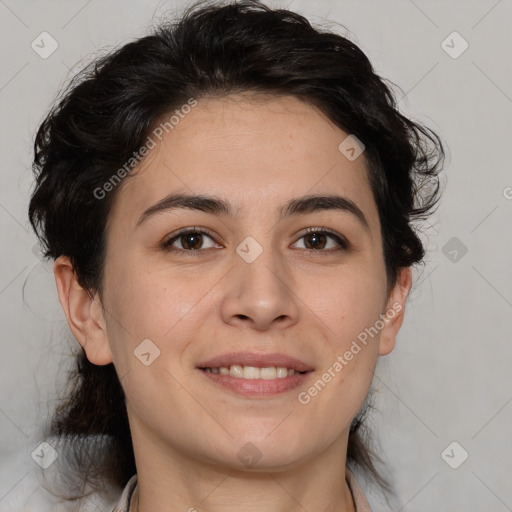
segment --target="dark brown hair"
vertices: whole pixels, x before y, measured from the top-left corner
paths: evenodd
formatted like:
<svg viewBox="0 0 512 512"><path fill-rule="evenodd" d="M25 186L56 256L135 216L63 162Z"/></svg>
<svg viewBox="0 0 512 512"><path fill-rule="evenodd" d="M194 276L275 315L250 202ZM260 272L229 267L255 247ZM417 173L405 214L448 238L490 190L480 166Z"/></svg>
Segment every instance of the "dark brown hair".
<svg viewBox="0 0 512 512"><path fill-rule="evenodd" d="M151 33L97 59L74 78L43 121L35 137L33 169L37 180L29 205L29 220L42 245L45 257L69 256L80 284L87 290L101 294L106 242L105 228L117 187L98 200L96 193L142 146L156 121L191 99L245 91L275 95L292 95L319 108L332 122L364 143L369 178L381 221L383 248L389 287L395 283L399 267L408 267L423 260L425 250L413 224L431 214L440 196L438 175L445 155L440 138L431 130L401 115L390 87L374 71L366 55L348 38L312 26L306 18L288 10L272 9L256 0L232 3L200 2L190 6L176 22L162 23ZM78 353L65 398L56 411L47 433L68 444L61 452L81 480L101 489L103 482L121 489L136 470L123 389L113 364L97 366L88 362L83 348ZM371 448L371 439L363 421L370 405L368 399L351 425L346 463L368 476L388 492L392 486L379 474L374 463L378 458ZM78 499L84 491L76 487L68 499Z"/></svg>

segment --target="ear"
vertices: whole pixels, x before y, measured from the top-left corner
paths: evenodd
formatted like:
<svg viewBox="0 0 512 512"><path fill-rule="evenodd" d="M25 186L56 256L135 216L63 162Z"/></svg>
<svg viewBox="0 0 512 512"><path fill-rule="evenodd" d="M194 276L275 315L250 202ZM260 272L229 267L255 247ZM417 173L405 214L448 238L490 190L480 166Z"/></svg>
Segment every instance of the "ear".
<svg viewBox="0 0 512 512"><path fill-rule="evenodd" d="M72 264L67 256L61 256L54 262L54 273L60 302L66 316L71 331L84 350L89 361L94 364L102 366L112 362L112 356L108 339L106 325L99 296L91 297L88 292L79 284Z"/></svg>
<svg viewBox="0 0 512 512"><path fill-rule="evenodd" d="M405 304L412 284L410 267L403 267L399 269L396 281L389 293L385 309L382 318L385 324L381 331L380 336L379 355L387 355L394 349L397 334L402 324L405 312Z"/></svg>

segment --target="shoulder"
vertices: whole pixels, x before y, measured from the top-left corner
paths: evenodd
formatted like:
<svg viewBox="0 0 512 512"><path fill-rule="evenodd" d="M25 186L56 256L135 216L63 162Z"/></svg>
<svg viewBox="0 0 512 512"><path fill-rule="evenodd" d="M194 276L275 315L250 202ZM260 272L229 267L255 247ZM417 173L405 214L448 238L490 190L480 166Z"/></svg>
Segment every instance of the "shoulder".
<svg viewBox="0 0 512 512"><path fill-rule="evenodd" d="M137 474L134 474L127 483L123 490L118 502L113 508L112 512L128 512L131 500L132 497L137 485Z"/></svg>
<svg viewBox="0 0 512 512"><path fill-rule="evenodd" d="M371 507L366 497L355 476L352 472L348 466L346 468L346 480L350 489L351 490L356 509L356 512L372 512Z"/></svg>

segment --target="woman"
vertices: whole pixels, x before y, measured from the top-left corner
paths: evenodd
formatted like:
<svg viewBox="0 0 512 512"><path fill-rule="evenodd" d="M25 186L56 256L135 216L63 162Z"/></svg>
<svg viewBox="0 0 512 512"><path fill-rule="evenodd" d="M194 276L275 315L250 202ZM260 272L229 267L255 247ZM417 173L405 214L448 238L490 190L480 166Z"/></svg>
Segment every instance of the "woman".
<svg viewBox="0 0 512 512"><path fill-rule="evenodd" d="M392 486L378 472L363 422L377 359L393 351L411 284L411 266L422 260L425 250L411 223L430 214L439 198L438 174L445 154L438 135L399 114L393 95L359 48L340 35L314 29L305 18L287 10L274 10L255 0L230 5L202 3L190 7L176 25L168 24L98 60L76 78L42 124L36 136L34 167L37 179L29 208L30 220L53 265L60 301L80 350L68 399L56 412L48 435L68 444L60 453L73 453L80 478L99 493L103 485L116 490L115 511L206 510L284 510L361 511L372 510L354 473L371 477L388 493ZM87 494L77 485L67 498L81 498Z"/></svg>

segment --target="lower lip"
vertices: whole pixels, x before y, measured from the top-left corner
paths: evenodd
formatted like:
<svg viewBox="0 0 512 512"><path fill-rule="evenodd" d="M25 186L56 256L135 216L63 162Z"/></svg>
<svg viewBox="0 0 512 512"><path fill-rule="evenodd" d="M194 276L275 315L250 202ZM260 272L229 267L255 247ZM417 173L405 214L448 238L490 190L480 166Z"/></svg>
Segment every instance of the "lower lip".
<svg viewBox="0 0 512 512"><path fill-rule="evenodd" d="M228 375L224 375L207 372L203 370L198 370L215 383L239 394L247 396L258 397L265 397L272 396L292 390L303 384L312 372L292 375L283 378L267 379L245 379Z"/></svg>

